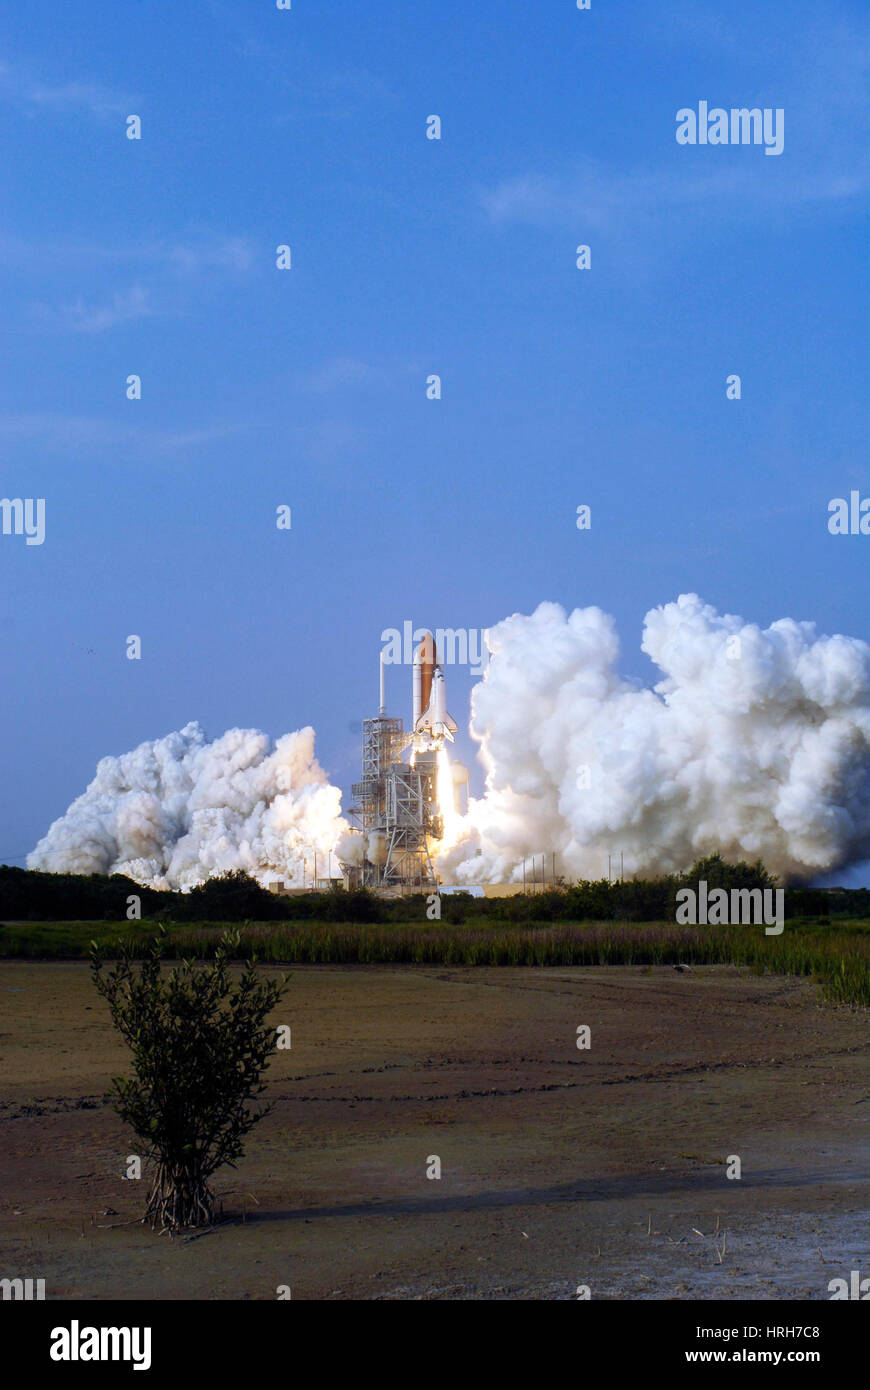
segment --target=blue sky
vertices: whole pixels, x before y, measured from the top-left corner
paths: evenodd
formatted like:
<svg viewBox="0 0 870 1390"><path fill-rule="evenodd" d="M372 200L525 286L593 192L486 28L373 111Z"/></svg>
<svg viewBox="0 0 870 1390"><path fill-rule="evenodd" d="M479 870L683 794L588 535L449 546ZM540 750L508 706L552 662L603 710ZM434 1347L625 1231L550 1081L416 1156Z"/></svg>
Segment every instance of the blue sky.
<svg viewBox="0 0 870 1390"><path fill-rule="evenodd" d="M827 500L869 488L866 279L870 14L862 2L594 3L585 13L568 0L350 4L297 0L283 13L268 0L147 1L119 6L81 0L8 8L0 24L0 117L2 121L0 494L47 499L45 545L0 536L0 642L4 720L0 860L17 863L91 778L97 760L198 719L213 737L236 724L278 733L313 723L322 764L343 787L358 777L358 720L376 709L379 634L410 619L416 626L482 628L548 598L616 614L626 674L656 678L638 646L644 612L686 590L763 625L785 614L867 639L867 538L829 536ZM785 150L677 146L674 113L699 102L785 109ZM464 722L472 677L448 670L449 708ZM390 713L409 715L410 673L390 671ZM726 401L725 377L740 373L743 399ZM592 246L592 270L575 269L576 244ZM127 634L142 636L143 660L125 659ZM275 269L276 246L292 246L293 270ZM278 504L292 506L292 531L274 528ZM125 399L128 374L142 376L142 401ZM128 114L142 117L142 141L124 138ZM429 373L443 377L442 400L425 399ZM578 504L592 506L592 531L575 528ZM442 140L426 140L426 116L441 115Z"/></svg>

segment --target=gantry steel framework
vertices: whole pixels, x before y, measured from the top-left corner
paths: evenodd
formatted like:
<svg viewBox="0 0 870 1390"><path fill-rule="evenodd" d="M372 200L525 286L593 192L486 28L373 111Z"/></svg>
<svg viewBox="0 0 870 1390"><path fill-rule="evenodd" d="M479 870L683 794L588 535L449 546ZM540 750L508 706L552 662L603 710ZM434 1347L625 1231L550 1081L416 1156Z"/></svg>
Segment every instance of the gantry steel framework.
<svg viewBox="0 0 870 1390"><path fill-rule="evenodd" d="M403 890L436 887L436 879L429 852L428 840L442 836L442 825L438 814L436 757L430 753L414 754L414 762L405 762L402 757L409 743L402 720L382 715L363 721L362 780L351 787L354 804L349 813L366 838L366 857L354 877L362 886Z"/></svg>

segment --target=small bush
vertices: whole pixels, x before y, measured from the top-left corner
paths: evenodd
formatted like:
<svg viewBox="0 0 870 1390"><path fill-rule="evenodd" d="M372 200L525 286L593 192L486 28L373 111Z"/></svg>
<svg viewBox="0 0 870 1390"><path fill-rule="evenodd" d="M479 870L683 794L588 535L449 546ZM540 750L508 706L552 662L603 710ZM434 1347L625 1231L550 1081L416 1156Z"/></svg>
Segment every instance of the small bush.
<svg viewBox="0 0 870 1390"><path fill-rule="evenodd" d="M244 1137L272 1106L251 1107L249 1103L266 1089L261 1078L276 1043L275 1030L265 1027L265 1019L282 995L285 981L260 980L253 955L235 985L227 972L231 952L239 948L239 932L223 934L209 963L199 969L188 959L164 974L161 968L166 933L161 929L136 967L132 943L120 942L115 967L104 973L105 946L91 945L92 975L98 992L108 1001L113 1023L133 1052L133 1077L114 1079L112 1093L118 1113L144 1144L147 1158L157 1165L143 1220L168 1231L214 1223L215 1198L208 1181L222 1165L233 1166L242 1155Z"/></svg>

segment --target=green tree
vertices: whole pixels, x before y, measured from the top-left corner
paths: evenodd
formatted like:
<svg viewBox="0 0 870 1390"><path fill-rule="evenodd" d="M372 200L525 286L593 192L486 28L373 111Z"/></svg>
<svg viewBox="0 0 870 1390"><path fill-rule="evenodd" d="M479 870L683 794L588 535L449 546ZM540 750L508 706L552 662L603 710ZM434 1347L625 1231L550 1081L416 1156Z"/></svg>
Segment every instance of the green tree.
<svg viewBox="0 0 870 1390"><path fill-rule="evenodd" d="M144 1144L146 1157L157 1166L142 1221L168 1231L214 1223L215 1198L208 1181L222 1165L234 1166L243 1153L243 1138L273 1107L269 1104L251 1104L266 1089L262 1076L277 1042L275 1029L265 1027L265 1019L283 995L287 976L276 982L260 979L253 956L234 983L228 967L241 938L238 931L225 933L210 961L200 968L187 959L168 971L161 969L166 931L160 929L144 959L135 960L130 947L122 943L113 969L105 970L105 949L91 943L92 976L98 992L108 1001L113 1023L132 1051L133 1077L114 1078L111 1093L118 1113Z"/></svg>

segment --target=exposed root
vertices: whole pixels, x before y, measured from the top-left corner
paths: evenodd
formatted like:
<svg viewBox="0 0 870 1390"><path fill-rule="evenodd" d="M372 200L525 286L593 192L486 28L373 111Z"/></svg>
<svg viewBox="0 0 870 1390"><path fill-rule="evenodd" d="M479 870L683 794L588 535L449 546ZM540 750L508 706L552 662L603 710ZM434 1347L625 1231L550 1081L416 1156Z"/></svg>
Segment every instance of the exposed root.
<svg viewBox="0 0 870 1390"><path fill-rule="evenodd" d="M164 1165L160 1165L148 1196L145 1214L141 1222L171 1236L176 1232L187 1228L213 1227L215 1223L215 1196L204 1179L195 1177L186 1171L172 1172Z"/></svg>

